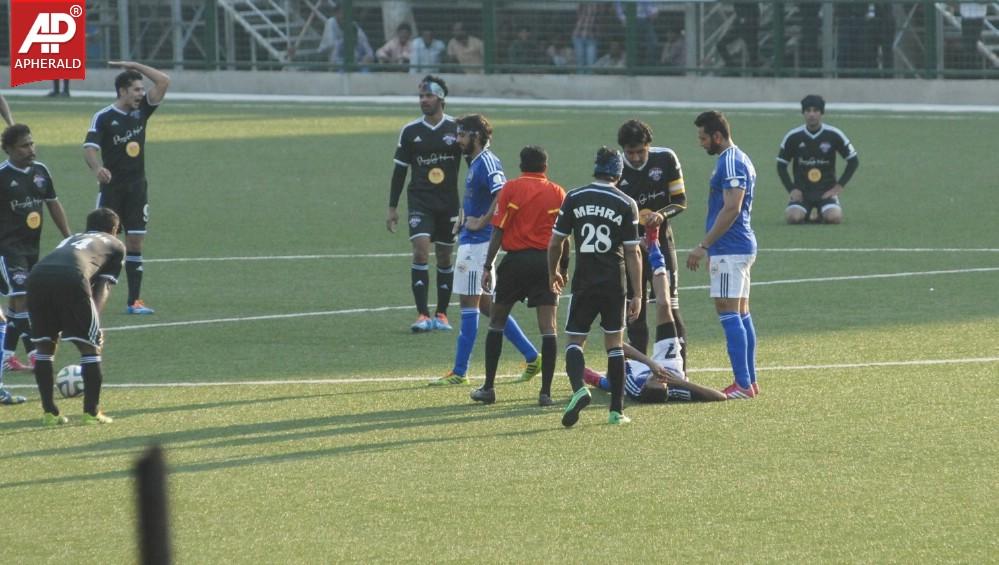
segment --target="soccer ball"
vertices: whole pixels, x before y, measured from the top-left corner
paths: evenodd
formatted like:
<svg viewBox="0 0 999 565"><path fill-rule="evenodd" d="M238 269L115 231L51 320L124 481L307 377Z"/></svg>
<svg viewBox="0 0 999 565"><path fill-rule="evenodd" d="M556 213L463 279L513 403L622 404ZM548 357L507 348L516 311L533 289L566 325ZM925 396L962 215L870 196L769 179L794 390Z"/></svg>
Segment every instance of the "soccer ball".
<svg viewBox="0 0 999 565"><path fill-rule="evenodd" d="M78 396L84 392L84 385L82 375L82 369L80 365L68 365L60 370L57 375L55 381L56 387L64 398L69 398Z"/></svg>

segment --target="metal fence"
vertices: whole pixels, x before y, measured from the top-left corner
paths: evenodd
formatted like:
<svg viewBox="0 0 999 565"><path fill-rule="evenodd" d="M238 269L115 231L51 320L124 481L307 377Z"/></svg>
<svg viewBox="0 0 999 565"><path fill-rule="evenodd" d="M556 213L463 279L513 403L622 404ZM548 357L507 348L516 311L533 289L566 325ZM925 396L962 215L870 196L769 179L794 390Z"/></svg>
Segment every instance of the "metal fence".
<svg viewBox="0 0 999 565"><path fill-rule="evenodd" d="M137 59L168 67L203 69L288 69L363 72L565 73L683 75L970 78L999 78L999 2L952 4L933 2L716 2L712 1L614 2L543 0L265 0L94 0L87 2L88 63L93 66L115 58Z"/></svg>

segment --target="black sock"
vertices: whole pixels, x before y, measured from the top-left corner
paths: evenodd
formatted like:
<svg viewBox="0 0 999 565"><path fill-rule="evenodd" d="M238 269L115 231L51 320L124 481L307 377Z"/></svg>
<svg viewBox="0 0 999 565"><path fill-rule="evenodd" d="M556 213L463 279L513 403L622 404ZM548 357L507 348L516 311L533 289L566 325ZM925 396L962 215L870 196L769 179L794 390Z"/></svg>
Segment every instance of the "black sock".
<svg viewBox="0 0 999 565"><path fill-rule="evenodd" d="M490 327L487 334L485 342L485 381L482 389L493 389L499 360L501 354L504 335L503 330L495 329Z"/></svg>
<svg viewBox="0 0 999 565"><path fill-rule="evenodd" d="M454 271L453 266L446 269L437 268L437 300L436 313L441 313L446 315L447 310L452 294Z"/></svg>
<svg viewBox="0 0 999 565"><path fill-rule="evenodd" d="M37 386L40 394L43 411L57 415L59 411L54 402L54 381L52 355L43 356L39 354L36 358L34 373Z"/></svg>
<svg viewBox="0 0 999 565"><path fill-rule="evenodd" d="M658 325L656 329L656 342L666 339L675 338L677 337L677 330L675 324L672 322L667 322Z"/></svg>
<svg viewBox="0 0 999 565"><path fill-rule="evenodd" d="M13 328L15 332L15 340L13 349L16 348L16 337L20 337L24 345L26 353L34 350L34 345L30 340L30 324L27 312L14 314L13 324ZM9 326L8 331L11 329Z"/></svg>
<svg viewBox="0 0 999 565"><path fill-rule="evenodd" d="M542 342L541 353L542 363L542 383L540 393L551 396L551 388L556 364L557 348L557 335L542 335Z"/></svg>
<svg viewBox="0 0 999 565"><path fill-rule="evenodd" d="M81 358L82 377L84 382L84 412L92 415L96 415L99 408L102 379L101 359L99 355L94 356L85 356Z"/></svg>
<svg viewBox="0 0 999 565"><path fill-rule="evenodd" d="M429 310L427 305L428 297L428 293L429 277L427 264L416 264L414 263L411 268L411 278L412 290L417 310L419 314L429 316Z"/></svg>
<svg viewBox="0 0 999 565"><path fill-rule="evenodd" d="M141 254L131 253L126 253L125 268L127 277L128 291L127 305L132 305L140 296L143 272L143 258Z"/></svg>
<svg viewBox="0 0 999 565"><path fill-rule="evenodd" d="M13 352L16 350L19 334L15 325L15 321L12 316L6 323L6 331L3 346L3 350Z"/></svg>
<svg viewBox="0 0 999 565"><path fill-rule="evenodd" d="M623 413L624 380L625 364L624 352L622 348L613 348L608 351L608 362L607 377L610 382L611 392L611 399L610 410Z"/></svg>
<svg viewBox="0 0 999 565"><path fill-rule="evenodd" d="M585 367L585 360L582 347L575 344L571 344L566 347L565 354L565 359L566 371L569 378L572 389L574 393L584 386L583 375Z"/></svg>
<svg viewBox="0 0 999 565"><path fill-rule="evenodd" d="M681 345L681 355L683 366L683 370L687 372L687 347L686 340L687 334L686 329L678 308L672 308L672 314L676 328L676 334Z"/></svg>

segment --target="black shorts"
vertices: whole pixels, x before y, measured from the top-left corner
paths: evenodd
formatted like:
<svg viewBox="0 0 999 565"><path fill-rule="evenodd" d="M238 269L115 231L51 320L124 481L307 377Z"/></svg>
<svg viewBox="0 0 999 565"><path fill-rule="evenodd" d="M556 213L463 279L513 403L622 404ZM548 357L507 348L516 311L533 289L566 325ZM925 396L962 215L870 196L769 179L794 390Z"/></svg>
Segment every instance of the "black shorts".
<svg viewBox="0 0 999 565"><path fill-rule="evenodd" d="M101 185L98 200L98 207L106 207L115 211L119 216L126 234L134 234L141 235L146 233L146 228L149 218L149 210L147 192L147 182L144 178L138 180L119 184Z"/></svg>
<svg viewBox="0 0 999 565"><path fill-rule="evenodd" d="M552 290L549 282L547 250L524 250L508 252L498 266L496 272L496 289L494 303L509 305L527 299L527 307L548 306L558 305L558 297Z"/></svg>
<svg viewBox="0 0 999 565"><path fill-rule="evenodd" d="M798 202L789 201L787 208L793 207L803 209L807 218L813 209L818 209L820 213L828 206L842 207L838 197L826 198L821 198L824 191L813 193L804 193L802 201Z"/></svg>
<svg viewBox="0 0 999 565"><path fill-rule="evenodd" d="M566 333L572 335L588 335L592 324L598 315L600 316L600 325L605 333L613 333L622 331L625 326L625 318L626 298L624 292L614 293L604 292L598 289L574 292L570 304L565 329Z"/></svg>
<svg viewBox="0 0 999 565"><path fill-rule="evenodd" d="M89 281L79 276L67 274L34 273L27 281L27 295L32 341L57 343L60 338L89 344L99 349L102 345L102 333L100 329L99 315L93 302Z"/></svg>
<svg viewBox="0 0 999 565"><path fill-rule="evenodd" d="M10 297L15 296L23 296L26 292L26 282L31 269L38 262L38 254L29 255L17 254L9 254L0 256L0 294Z"/></svg>
<svg viewBox="0 0 999 565"><path fill-rule="evenodd" d="M456 236L454 229L459 217L457 210L439 210L427 211L410 207L408 214L408 220L410 235L410 240L420 237L429 237L432 242L444 245L454 245Z"/></svg>

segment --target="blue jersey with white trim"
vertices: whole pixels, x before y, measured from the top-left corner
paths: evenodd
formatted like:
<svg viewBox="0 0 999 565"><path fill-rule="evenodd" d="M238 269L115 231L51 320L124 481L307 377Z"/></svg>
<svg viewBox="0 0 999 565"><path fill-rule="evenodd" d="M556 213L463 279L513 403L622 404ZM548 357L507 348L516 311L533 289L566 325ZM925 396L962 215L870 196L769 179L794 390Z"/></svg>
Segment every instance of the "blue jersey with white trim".
<svg viewBox="0 0 999 565"><path fill-rule="evenodd" d="M719 155L716 167L710 181L710 191L705 230L711 229L724 205L724 190L744 190L744 195L740 211L733 225L717 240L709 248L709 255L754 255L757 251L757 244L755 234L751 226L751 218L752 202L755 194L756 172L749 156L733 145Z"/></svg>
<svg viewBox="0 0 999 565"><path fill-rule="evenodd" d="M468 171L466 177L463 210L466 217L480 217L487 213L493 200L498 194L507 180L503 171L502 164L498 157L487 147L469 162ZM463 226L459 235L459 244L472 244L489 242L493 228L491 222L487 222L482 229L473 231Z"/></svg>

